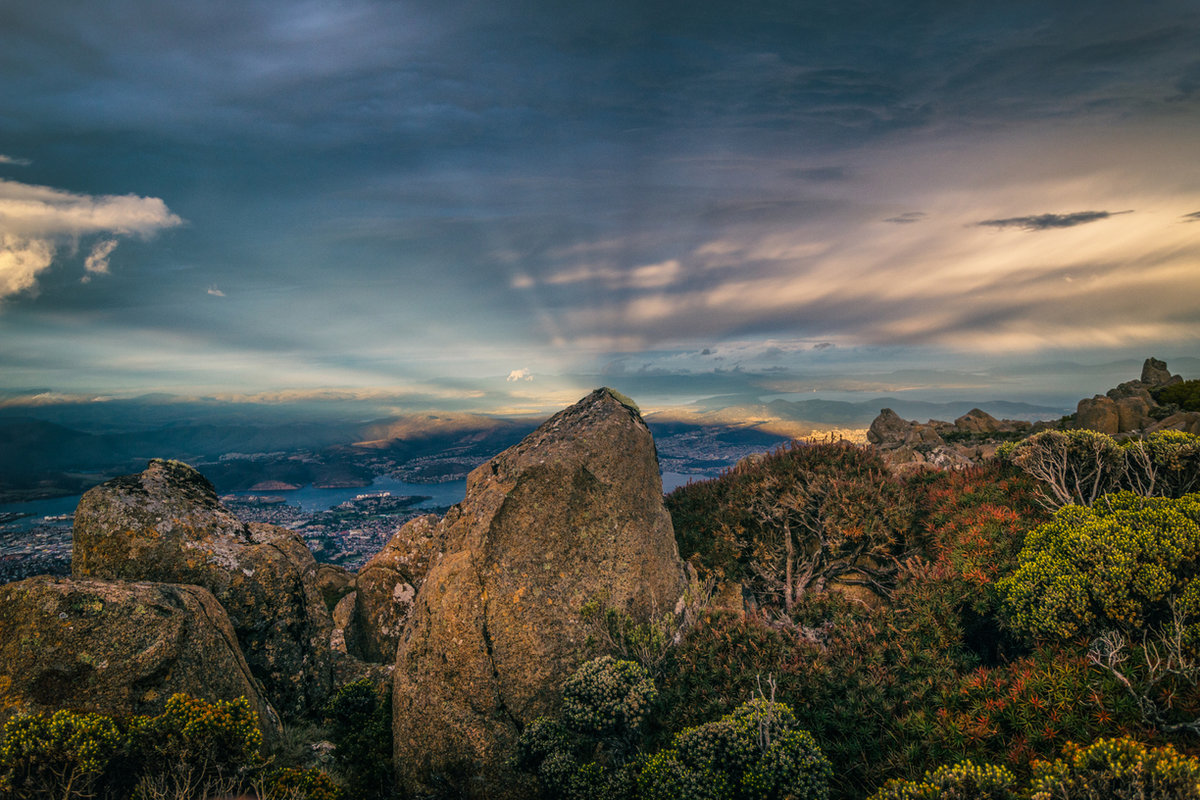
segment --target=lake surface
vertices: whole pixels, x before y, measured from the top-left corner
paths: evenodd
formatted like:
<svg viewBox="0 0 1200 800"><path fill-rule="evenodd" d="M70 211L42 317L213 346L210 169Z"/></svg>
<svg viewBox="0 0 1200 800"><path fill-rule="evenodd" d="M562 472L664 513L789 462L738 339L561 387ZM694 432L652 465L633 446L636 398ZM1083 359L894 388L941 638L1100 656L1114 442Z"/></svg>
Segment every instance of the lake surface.
<svg viewBox="0 0 1200 800"><path fill-rule="evenodd" d="M431 484L410 483L387 476L378 476L370 486L364 487L329 489L316 488L311 485L292 491L252 491L228 493L236 496L265 495L285 497L285 503L313 512L325 510L364 494L389 492L394 496L425 496L431 499L422 502L417 508L434 508L450 506L464 499L466 480L462 480ZM0 504L0 512L25 513L31 515L3 525L5 530L22 530L46 522L46 517L73 514L81 496L69 496L21 503ZM693 481L703 480L710 476L667 472L662 473L664 494Z"/></svg>

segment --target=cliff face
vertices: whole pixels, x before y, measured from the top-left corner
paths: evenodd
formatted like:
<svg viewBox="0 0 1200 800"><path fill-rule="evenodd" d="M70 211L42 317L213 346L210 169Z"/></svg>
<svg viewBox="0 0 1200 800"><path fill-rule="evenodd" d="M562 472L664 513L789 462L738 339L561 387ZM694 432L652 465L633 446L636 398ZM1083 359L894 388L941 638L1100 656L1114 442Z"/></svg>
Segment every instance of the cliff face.
<svg viewBox="0 0 1200 800"><path fill-rule="evenodd" d="M221 505L211 484L199 473L183 463L154 459L141 474L117 478L91 490L82 497L75 515L72 571L75 576L127 581L150 581L201 586L211 591L228 613L247 662L273 702L284 714L297 715L320 706L332 687L332 666L329 642L333 623L316 582L316 562L296 533L266 525L246 525Z"/></svg>
<svg viewBox="0 0 1200 800"><path fill-rule="evenodd" d="M398 767L405 790L420 794L451 775L459 790L475 797L486 785L489 797L529 797L529 790L502 763L522 726L557 706L563 681L586 659L579 609L587 601L600 598L638 618L673 609L684 587L684 573L663 499L653 438L635 408L609 390L600 389L553 417L523 441L476 469L469 478L465 500L440 521L434 535L442 544L415 598L415 607L397 651L394 691L394 727Z"/></svg>

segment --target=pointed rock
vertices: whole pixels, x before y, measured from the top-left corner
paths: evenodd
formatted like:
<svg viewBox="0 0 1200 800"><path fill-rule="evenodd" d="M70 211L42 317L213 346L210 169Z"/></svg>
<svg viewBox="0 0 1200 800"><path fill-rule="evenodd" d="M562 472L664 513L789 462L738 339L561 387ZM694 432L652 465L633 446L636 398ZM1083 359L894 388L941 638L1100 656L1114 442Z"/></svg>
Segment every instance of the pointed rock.
<svg viewBox="0 0 1200 800"><path fill-rule="evenodd" d="M686 583L669 516L663 503L657 458L651 434L632 403L608 389L600 389L550 419L523 441L470 473L465 499L438 524L442 550L422 582L413 613L397 652L394 691L394 728L398 770L404 790L415 795L432 792L438 781L457 775L455 790L468 797L523 798L532 790L504 764L522 727L557 706L563 681L586 659L584 627L578 614L585 602L602 598L638 619L672 610Z"/></svg>

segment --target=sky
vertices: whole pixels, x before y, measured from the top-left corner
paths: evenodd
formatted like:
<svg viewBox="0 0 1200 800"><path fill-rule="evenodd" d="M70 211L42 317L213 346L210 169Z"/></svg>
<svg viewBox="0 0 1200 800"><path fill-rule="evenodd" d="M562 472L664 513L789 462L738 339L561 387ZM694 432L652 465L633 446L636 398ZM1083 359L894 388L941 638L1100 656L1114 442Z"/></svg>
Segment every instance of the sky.
<svg viewBox="0 0 1200 800"><path fill-rule="evenodd" d="M423 0L8 0L0 5L0 390L9 394L128 396L146 391L251 398L380 392L437 402L535 408L580 395L595 385L652 377L656 402L718 393L840 391L865 374L864 391L920 385L1010 395L1028 384L1010 376L1063 374L1061 395L1092 394L1106 363L1200 355L1200 4L1177 2L1010 2L854 0L843 2L427 2Z"/></svg>

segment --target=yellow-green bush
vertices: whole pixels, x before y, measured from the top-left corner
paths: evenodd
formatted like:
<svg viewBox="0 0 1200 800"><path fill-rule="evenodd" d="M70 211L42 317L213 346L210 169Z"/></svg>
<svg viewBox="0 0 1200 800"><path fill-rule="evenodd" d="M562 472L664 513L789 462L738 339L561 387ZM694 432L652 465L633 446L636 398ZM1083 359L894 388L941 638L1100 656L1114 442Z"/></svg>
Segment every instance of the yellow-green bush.
<svg viewBox="0 0 1200 800"><path fill-rule="evenodd" d="M1173 612L1188 617L1200 613L1200 579L1196 576L1200 557L1200 493L1177 499L1141 497L1129 491L1103 497L1094 507L1065 506L1050 521L1028 534L1015 572L998 583L1013 627L1037 638L1069 639L1110 629L1133 633L1155 629L1170 620ZM1196 637L1195 626L1190 626L1189 637Z"/></svg>
<svg viewBox="0 0 1200 800"><path fill-rule="evenodd" d="M19 800L39 798L82 798L96 796L104 784L112 762L124 744L120 731L112 719L96 714L81 714L61 709L50 716L40 714L15 716L5 724L0 749L0 790L2 796Z"/></svg>
<svg viewBox="0 0 1200 800"><path fill-rule="evenodd" d="M1200 800L1200 763L1194 758L1181 755L1170 745L1152 748L1126 738L1116 739L1102 739L1089 746L1068 745L1062 759L1036 764L1029 796L1035 800Z"/></svg>
<svg viewBox="0 0 1200 800"><path fill-rule="evenodd" d="M672 747L649 758L639 775L638 786L643 797L658 798L699 796L740 800L827 800L832 767L811 735L798 727L793 711L784 704L758 699L743 704L721 719L681 731L673 740Z"/></svg>
<svg viewBox="0 0 1200 800"><path fill-rule="evenodd" d="M211 702L179 693L169 698L162 714L154 717L134 717L129 724L130 744L143 771L160 774L188 773L189 780L201 781L226 779L236 776L240 768L259 763L262 737L257 725L257 718L248 701L243 696L230 701Z"/></svg>
<svg viewBox="0 0 1200 800"><path fill-rule="evenodd" d="M635 662L604 656L585 663L568 679L563 690L563 715L565 724L574 731L594 737L623 736L636 733L645 721L651 705L657 697L656 687L647 670Z"/></svg>
<svg viewBox="0 0 1200 800"><path fill-rule="evenodd" d="M919 780L894 780L871 796L868 800L1014 800L1017 796L1015 792L1016 776L1007 768L990 764L976 764L968 759L951 766L944 766L927 773Z"/></svg>

